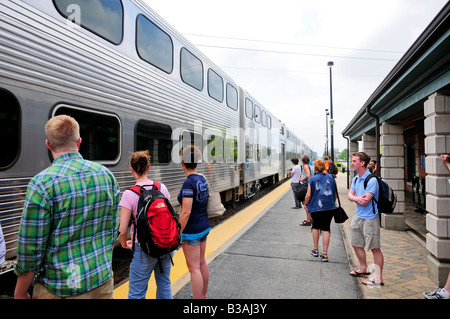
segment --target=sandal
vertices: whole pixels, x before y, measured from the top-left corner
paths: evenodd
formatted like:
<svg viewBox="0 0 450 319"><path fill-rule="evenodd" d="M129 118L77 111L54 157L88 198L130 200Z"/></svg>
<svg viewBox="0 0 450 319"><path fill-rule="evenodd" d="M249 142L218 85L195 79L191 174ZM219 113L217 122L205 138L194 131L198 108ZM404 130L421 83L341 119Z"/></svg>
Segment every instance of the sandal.
<svg viewBox="0 0 450 319"><path fill-rule="evenodd" d="M366 276L372 274L369 272L360 272L356 271L360 269L358 269L356 270L354 270L350 272L350 275L353 276L357 277L362 276Z"/></svg>
<svg viewBox="0 0 450 319"><path fill-rule="evenodd" d="M311 226L312 225L311 222L309 222L305 220L303 221L298 225L303 226Z"/></svg>
<svg viewBox="0 0 450 319"><path fill-rule="evenodd" d="M363 284L370 287L384 286L384 283L383 282L377 283L373 280L370 279L362 281L362 285Z"/></svg>

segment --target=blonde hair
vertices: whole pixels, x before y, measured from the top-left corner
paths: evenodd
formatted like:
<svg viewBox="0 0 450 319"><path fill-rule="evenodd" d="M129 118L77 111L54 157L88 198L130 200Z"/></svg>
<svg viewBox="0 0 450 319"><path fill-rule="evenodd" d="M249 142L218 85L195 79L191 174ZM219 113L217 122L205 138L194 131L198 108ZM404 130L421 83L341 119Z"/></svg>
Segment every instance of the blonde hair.
<svg viewBox="0 0 450 319"><path fill-rule="evenodd" d="M314 163L314 170L318 173L326 174L325 169L325 162L322 160L316 160Z"/></svg>
<svg viewBox="0 0 450 319"><path fill-rule="evenodd" d="M47 140L48 144L52 151L61 151L67 149L79 148L77 144L80 137L79 129L79 125L77 121L73 118L69 116L65 115L59 115L52 118L46 123L45 130Z"/></svg>

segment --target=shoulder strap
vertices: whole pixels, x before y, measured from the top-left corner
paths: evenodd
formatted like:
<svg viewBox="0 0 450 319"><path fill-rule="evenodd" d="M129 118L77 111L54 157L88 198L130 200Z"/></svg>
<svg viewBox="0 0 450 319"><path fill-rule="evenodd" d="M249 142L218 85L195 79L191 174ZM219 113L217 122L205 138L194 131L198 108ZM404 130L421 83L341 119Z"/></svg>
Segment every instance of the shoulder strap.
<svg viewBox="0 0 450 319"><path fill-rule="evenodd" d="M377 177L375 174L369 174L367 178L365 179L364 184L364 189L366 189L369 181L372 177L378 178Z"/></svg>
<svg viewBox="0 0 450 319"><path fill-rule="evenodd" d="M375 177L377 181L378 184L380 184L380 182L378 178L375 174L371 174L365 179L364 184L364 188L365 190L368 184L370 178ZM377 199L376 201L375 196L373 196L371 202L372 202L373 212L375 215L375 207L374 202L378 204Z"/></svg>
<svg viewBox="0 0 450 319"><path fill-rule="evenodd" d="M127 189L139 195L141 194L141 187L137 185L134 185L134 186Z"/></svg>
<svg viewBox="0 0 450 319"><path fill-rule="evenodd" d="M154 184L150 185L145 185L139 186L141 185L135 185L132 187L128 188L128 190L130 190L139 195L140 195L143 188L148 187L153 187L157 189L158 190L160 190L161 186L159 182L154 182Z"/></svg>
<svg viewBox="0 0 450 319"><path fill-rule="evenodd" d="M339 206L341 206L341 204L339 196L339 192L338 191L336 181L335 184L335 188L336 196L338 200Z"/></svg>

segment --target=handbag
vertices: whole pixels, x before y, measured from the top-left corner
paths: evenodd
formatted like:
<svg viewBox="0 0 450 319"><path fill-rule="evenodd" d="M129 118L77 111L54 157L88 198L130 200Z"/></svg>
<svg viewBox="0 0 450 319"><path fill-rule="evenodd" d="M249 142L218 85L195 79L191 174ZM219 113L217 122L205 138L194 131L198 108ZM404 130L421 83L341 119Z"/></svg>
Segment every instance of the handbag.
<svg viewBox="0 0 450 319"><path fill-rule="evenodd" d="M220 193L218 192L213 192L208 186L209 190L209 193L207 205L207 210L208 218L216 217L221 216L223 215L226 209L224 207L221 201Z"/></svg>
<svg viewBox="0 0 450 319"><path fill-rule="evenodd" d="M221 201L221 197L219 192L214 192L209 185L208 181L204 175L202 175L205 179L207 181L208 187L208 193L207 210L208 218L219 217L217 216L222 216L226 210Z"/></svg>
<svg viewBox="0 0 450 319"><path fill-rule="evenodd" d="M307 193L308 187L308 182L306 181L302 181L304 182L300 182L295 190L295 194L296 198L298 201L303 202Z"/></svg>
<svg viewBox="0 0 450 319"><path fill-rule="evenodd" d="M348 216L345 211L342 207L340 202L339 195L336 184L335 183L335 188L339 205L336 209L334 213L334 219L335 223L344 223L348 218Z"/></svg>

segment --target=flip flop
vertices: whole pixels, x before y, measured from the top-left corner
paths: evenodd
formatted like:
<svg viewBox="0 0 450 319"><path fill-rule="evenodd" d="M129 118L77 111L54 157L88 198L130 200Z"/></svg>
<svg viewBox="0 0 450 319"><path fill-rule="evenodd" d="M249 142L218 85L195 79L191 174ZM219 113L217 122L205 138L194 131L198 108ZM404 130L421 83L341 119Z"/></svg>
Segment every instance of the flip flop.
<svg viewBox="0 0 450 319"><path fill-rule="evenodd" d="M362 276L366 276L371 274L372 273L368 272L361 273L356 270L354 270L350 272L350 275L353 276L357 277Z"/></svg>
<svg viewBox="0 0 450 319"><path fill-rule="evenodd" d="M384 286L384 283L383 282L379 283L377 283L374 281L369 279L367 280L362 281L362 285L363 284L367 286Z"/></svg>
<svg viewBox="0 0 450 319"><path fill-rule="evenodd" d="M311 226L312 225L311 222L309 222L305 220L298 225L303 226Z"/></svg>

